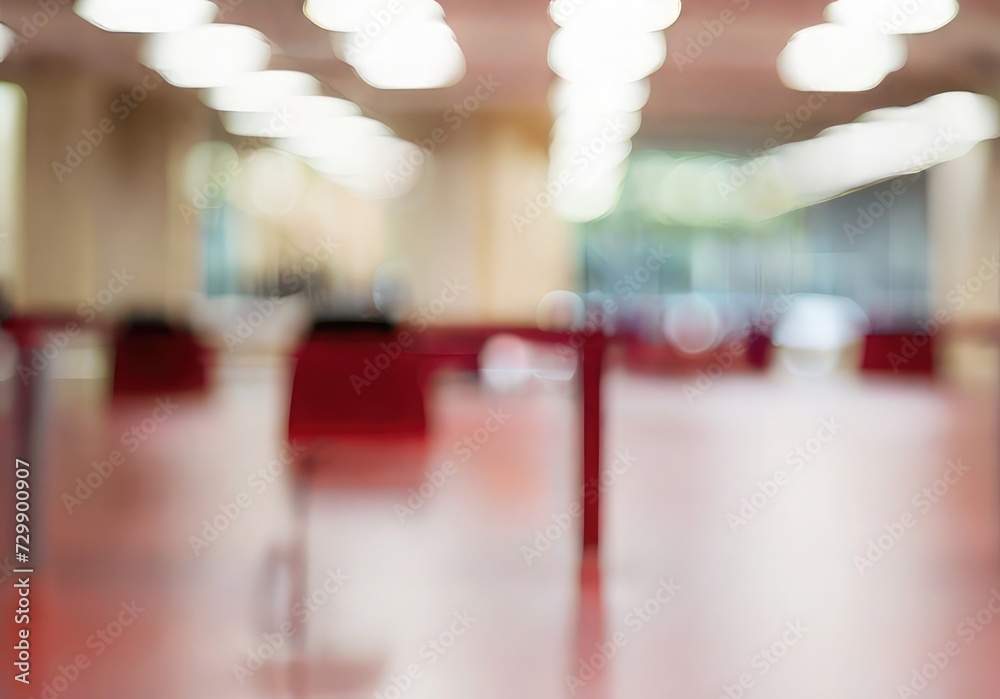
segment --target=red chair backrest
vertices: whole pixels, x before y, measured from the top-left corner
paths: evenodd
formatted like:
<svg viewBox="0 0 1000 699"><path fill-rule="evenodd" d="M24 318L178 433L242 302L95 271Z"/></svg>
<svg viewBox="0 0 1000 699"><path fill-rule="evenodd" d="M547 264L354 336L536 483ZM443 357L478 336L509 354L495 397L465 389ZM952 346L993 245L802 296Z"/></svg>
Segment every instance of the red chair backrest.
<svg viewBox="0 0 1000 699"><path fill-rule="evenodd" d="M935 372L934 349L934 338L921 331L914 333L892 333L870 334L865 338L862 366L862 371L890 371L895 373L931 375Z"/></svg>
<svg viewBox="0 0 1000 699"><path fill-rule="evenodd" d="M13 315L3 320L2 326L5 331L9 332L19 346L27 349L50 345L60 350L67 343L69 339L76 336L87 326L79 317L70 315L54 314L29 314ZM100 330L105 329L100 324L94 323L95 327Z"/></svg>
<svg viewBox="0 0 1000 699"><path fill-rule="evenodd" d="M762 329L754 328L745 340L746 348L746 359L749 366L756 369L765 369L769 367L772 355L773 346L770 335Z"/></svg>
<svg viewBox="0 0 1000 699"><path fill-rule="evenodd" d="M200 343L191 331L156 321L146 321L127 324L120 329L116 337L112 397L143 396L182 392L200 392L207 388L209 350Z"/></svg>
<svg viewBox="0 0 1000 699"><path fill-rule="evenodd" d="M289 439L307 442L330 438L423 437L427 429L423 394L416 358L407 351L410 341L396 329L383 324L346 322L320 325L297 352L290 399L288 430Z"/></svg>

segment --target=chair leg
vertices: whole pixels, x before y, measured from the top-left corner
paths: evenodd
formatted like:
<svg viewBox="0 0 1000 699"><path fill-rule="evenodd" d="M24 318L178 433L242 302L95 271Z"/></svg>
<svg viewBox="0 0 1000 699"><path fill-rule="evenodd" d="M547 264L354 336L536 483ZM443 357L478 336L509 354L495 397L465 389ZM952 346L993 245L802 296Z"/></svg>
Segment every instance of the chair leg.
<svg viewBox="0 0 1000 699"><path fill-rule="evenodd" d="M292 626L290 645L291 656L288 663L288 688L291 696L295 699L303 699L306 695L308 684L306 672L308 665L305 661L307 642L305 625L297 625L293 615L295 604L305 598L308 592L309 498L311 490L314 461L311 454L305 454L293 483L292 503L294 523L293 536L288 563L290 578L289 608L287 617Z"/></svg>
<svg viewBox="0 0 1000 699"><path fill-rule="evenodd" d="M277 592L281 590L281 576L288 573L289 567L288 551L280 546L276 546L264 557L256 599L252 607L257 616L256 625L257 631L261 634L271 633L275 629L281 627L283 620L274 618L279 598ZM284 678L279 672L264 674L269 696L282 696Z"/></svg>

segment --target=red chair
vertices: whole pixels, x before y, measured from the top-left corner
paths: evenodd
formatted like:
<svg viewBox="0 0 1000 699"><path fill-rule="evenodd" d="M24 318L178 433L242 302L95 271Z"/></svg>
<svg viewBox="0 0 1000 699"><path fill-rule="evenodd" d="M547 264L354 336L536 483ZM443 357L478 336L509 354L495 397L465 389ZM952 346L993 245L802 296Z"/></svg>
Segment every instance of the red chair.
<svg viewBox="0 0 1000 699"><path fill-rule="evenodd" d="M206 391L208 384L208 365L210 353L188 329L171 325L159 319L144 319L127 322L119 329L115 341L115 353L112 392L113 398L160 395L166 393L197 392Z"/></svg>
<svg viewBox="0 0 1000 699"><path fill-rule="evenodd" d="M305 450L295 465L293 491L296 519L294 540L284 562L290 573L294 599L301 599L307 592L309 519L309 496L317 485L317 477L321 471L331 474L356 473L360 464L364 470L391 471L397 466L393 461L419 454L418 465L424 468L423 447L428 429L419 361L408 349L414 344L413 332L381 322L351 321L320 321L293 356L294 366L289 403L287 432L290 443ZM301 674L290 671L287 679L292 696L303 696L306 688ZM273 576L283 555L279 550L265 568L265 576ZM298 653L302 651L305 633L296 633L293 646ZM287 611L287 621L294 621L291 605Z"/></svg>
<svg viewBox="0 0 1000 699"><path fill-rule="evenodd" d="M898 333L870 334L865 338L862 362L862 371L892 372L897 374L918 375L931 375L935 374L934 338L921 331L913 333Z"/></svg>
<svg viewBox="0 0 1000 699"><path fill-rule="evenodd" d="M746 360L748 365L755 369L767 369L770 364L773 347L770 335L762 329L758 328L754 328L746 339Z"/></svg>
<svg viewBox="0 0 1000 699"><path fill-rule="evenodd" d="M427 426L422 388L416 359L406 350L412 343L412 336L386 324L348 321L319 323L295 356L296 362L292 384L289 412L288 435L290 440L308 444L331 439L357 439L385 437L420 438L426 434Z"/></svg>
<svg viewBox="0 0 1000 699"><path fill-rule="evenodd" d="M581 448L581 496L583 511L582 546L585 570L588 563L596 560L600 534L600 494L602 415L601 381L609 338L600 330L573 333L548 331L526 326L465 326L467 327L434 328L421 337L417 349L426 365L434 368L446 367L470 370L477 369L479 353L490 338L502 334L514 335L527 341L559 346L570 349L577 353L579 364L578 380L580 388Z"/></svg>

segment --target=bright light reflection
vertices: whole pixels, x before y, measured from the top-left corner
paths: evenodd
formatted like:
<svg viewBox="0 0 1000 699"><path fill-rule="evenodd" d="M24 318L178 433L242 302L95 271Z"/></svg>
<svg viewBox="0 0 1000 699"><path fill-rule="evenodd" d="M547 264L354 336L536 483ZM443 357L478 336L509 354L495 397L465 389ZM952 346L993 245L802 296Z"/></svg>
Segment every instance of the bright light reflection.
<svg viewBox="0 0 1000 699"><path fill-rule="evenodd" d="M644 79L633 82L596 83L591 81L585 82L570 82L557 78L553 83L549 93L549 103L551 111L557 116L565 112L596 114L606 114L622 112L637 112L647 103L650 93L649 79Z"/></svg>
<svg viewBox="0 0 1000 699"><path fill-rule="evenodd" d="M788 310L779 316L772 339L775 346L780 348L782 361L788 370L797 375L814 378L829 374L837 368L846 349L860 341L870 329L867 316L857 303L848 298L818 294L795 294Z"/></svg>
<svg viewBox="0 0 1000 699"><path fill-rule="evenodd" d="M585 24L604 27L608 29L650 32L663 30L673 24L678 18L681 11L681 0L551 0L549 7L549 14L553 21L561 27L578 26Z"/></svg>
<svg viewBox="0 0 1000 699"><path fill-rule="evenodd" d="M320 95L293 96L277 105L270 111L256 112L221 112L221 119L226 130L232 134L260 138L300 136L321 127L322 122L341 117L361 115L361 110L357 105L347 100Z"/></svg>
<svg viewBox="0 0 1000 699"><path fill-rule="evenodd" d="M346 52L344 60L352 65L365 82L380 89L428 89L444 87L457 83L464 75L466 67L465 58L450 28L443 23L422 22L397 30L388 30L372 39L364 48ZM335 36L335 41L342 40Z"/></svg>
<svg viewBox="0 0 1000 699"><path fill-rule="evenodd" d="M2 62L12 49L16 41L17 35L11 28L0 22L0 62Z"/></svg>
<svg viewBox="0 0 1000 699"><path fill-rule="evenodd" d="M74 6L74 12L85 20L106 31L119 32L142 33L173 32L211 23L219 8L208 0L77 0Z"/></svg>
<svg viewBox="0 0 1000 699"><path fill-rule="evenodd" d="M302 10L312 22L324 29L337 32L359 32L370 38L379 34L391 25L430 20L440 20L444 18L444 9L434 0L306 0Z"/></svg>
<svg viewBox="0 0 1000 699"><path fill-rule="evenodd" d="M313 76L298 71L276 70L269 70L240 75L230 83L202 91L201 98L204 103L214 109L223 111L258 112L274 112L293 97L319 95L321 91L321 85Z"/></svg>
<svg viewBox="0 0 1000 699"><path fill-rule="evenodd" d="M828 128L812 139L780 146L755 158L724 158L705 155L685 158L656 157L657 167L647 173L646 205L666 219L691 224L706 224L751 220L761 220L838 196L846 192L901 175L922 171L965 154L981 141L1000 137L1000 106L990 97L965 92L941 93L915 105L877 110L866 114L853 123Z"/></svg>
<svg viewBox="0 0 1000 699"><path fill-rule="evenodd" d="M555 73L566 80L585 82L633 82L641 80L661 67L666 57L666 43L662 32L628 32L614 33L575 27L557 29L550 41L548 52L548 63Z"/></svg>
<svg viewBox="0 0 1000 699"><path fill-rule="evenodd" d="M253 29L239 25L211 24L175 32L151 35L147 39L140 53L140 61L145 65L159 72L171 84L186 87L213 87L226 84L249 72L264 69L270 58L270 44L264 35Z"/></svg>
<svg viewBox="0 0 1000 699"><path fill-rule="evenodd" d="M824 16L827 21L886 34L910 34L931 32L947 24L957 15L959 8L957 0L838 0L827 6Z"/></svg>
<svg viewBox="0 0 1000 699"><path fill-rule="evenodd" d="M370 141L375 138L393 136L392 130L380 122L363 116L348 116L327 121L322 126L303 135L277 139L276 145L281 148L297 155L308 158L345 157L345 154L352 154L349 159L359 159L363 157L362 153L369 154Z"/></svg>
<svg viewBox="0 0 1000 699"><path fill-rule="evenodd" d="M833 24L822 24L802 30L793 35L777 59L778 72L782 82L790 88L803 91L838 92L862 91L874 88L890 73L901 68L906 60L906 44L904 38Z"/></svg>

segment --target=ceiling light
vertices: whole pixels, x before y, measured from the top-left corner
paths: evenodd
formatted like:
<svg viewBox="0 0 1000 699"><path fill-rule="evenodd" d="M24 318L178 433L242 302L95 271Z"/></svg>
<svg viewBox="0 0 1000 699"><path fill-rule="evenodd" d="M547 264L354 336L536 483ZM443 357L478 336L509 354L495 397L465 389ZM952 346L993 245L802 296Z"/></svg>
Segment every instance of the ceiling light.
<svg viewBox="0 0 1000 699"><path fill-rule="evenodd" d="M902 67L906 59L906 43L902 37L882 34L834 24L822 24L802 30L793 35L777 59L778 73L783 83L790 88L803 91L843 92L868 90L878 85L887 74Z"/></svg>
<svg viewBox="0 0 1000 699"><path fill-rule="evenodd" d="M215 17L218 9L217 5L207 0L77 0L73 10L82 18L106 31L142 33L173 32L211 23Z"/></svg>
<svg viewBox="0 0 1000 699"><path fill-rule="evenodd" d="M566 80L584 82L590 81L607 83L639 81L659 69L666 57L666 43L662 32L618 32L572 26L556 30L550 42L548 52L548 63L555 73Z"/></svg>
<svg viewBox="0 0 1000 699"><path fill-rule="evenodd" d="M221 111L264 112L272 112L284 105L292 97L321 95L321 84L312 76L303 72L283 70L268 70L242 74L228 84L221 85L205 90L201 93L201 99L206 105Z"/></svg>
<svg viewBox="0 0 1000 699"><path fill-rule="evenodd" d="M328 175L344 177L375 171L392 171L397 169L396 158L407 156L410 147L419 148L407 141L382 133L354 139L352 143L343 145L340 149L330 149L325 156L308 158L309 163L316 170Z"/></svg>
<svg viewBox="0 0 1000 699"><path fill-rule="evenodd" d="M369 84L380 89L428 89L445 87L456 83L463 77L466 67L465 58L449 26L439 22L420 22L403 28L388 30L366 43L351 44L354 34L334 38L340 46L340 57L354 67L360 77Z"/></svg>
<svg viewBox="0 0 1000 699"><path fill-rule="evenodd" d="M143 64L159 72L171 84L186 87L212 87L228 83L245 73L265 68L270 58L270 45L266 37L256 30L241 25L210 24L174 32L150 35L141 50L140 60Z"/></svg>
<svg viewBox="0 0 1000 699"><path fill-rule="evenodd" d="M885 108L872 111L861 116L858 121L892 121L924 124L946 133L950 142L975 142L995 138L1000 134L1000 108L995 100L987 96L968 92L949 92L932 96L916 104L906 107Z"/></svg>
<svg viewBox="0 0 1000 699"><path fill-rule="evenodd" d="M220 115L224 126L231 134L260 138L267 138L280 136L287 137L302 135L320 126L323 121L348 116L361 116L361 110L357 105L347 100L319 95L294 96L275 104L274 109L267 111L223 111Z"/></svg>
<svg viewBox="0 0 1000 699"><path fill-rule="evenodd" d="M5 57L9 54L15 43L18 36L14 30L4 24L0 23L0 61L3 61Z"/></svg>
<svg viewBox="0 0 1000 699"><path fill-rule="evenodd" d="M324 29L337 32L352 32L363 33L370 38L376 36L389 26L425 20L444 20L444 10L435 0L306 0L302 10L312 22Z"/></svg>
<svg viewBox="0 0 1000 699"><path fill-rule="evenodd" d="M592 114L570 111L562 114L555 121L552 128L552 144L576 144L593 148L598 150L608 144L626 141L632 138L638 130L641 123L641 112L629 112L609 114Z"/></svg>
<svg viewBox="0 0 1000 699"><path fill-rule="evenodd" d="M379 121L361 116L350 116L332 119L302 135L278 139L276 146L305 158L343 158L347 160L363 159L361 155L355 156L355 153L370 154L366 149L370 146L369 140L374 138L394 135L390 129Z"/></svg>
<svg viewBox="0 0 1000 699"><path fill-rule="evenodd" d="M553 83L549 93L549 103L551 111L556 115L569 111L587 113L635 112L639 110L647 103L650 93L650 86L648 78L633 82L610 82L606 83L584 82L570 82L557 78Z"/></svg>
<svg viewBox="0 0 1000 699"><path fill-rule="evenodd" d="M906 172L933 138L933 128L912 123L883 121L879 122L856 122L837 126L826 130L813 139L781 147L775 151L775 161L779 175L803 200L811 203L840 195L844 192Z"/></svg>
<svg viewBox="0 0 1000 699"><path fill-rule="evenodd" d="M741 221L759 221L824 201L878 182L920 171L964 155L980 141L1000 137L1000 105L991 97L965 92L941 93L911 106L881 109L866 113L854 122L829 128L810 140L782 145L753 158L726 158L705 155L677 157L654 152L639 161L644 192L640 194L644 207L665 219L695 225L710 225Z"/></svg>
<svg viewBox="0 0 1000 699"><path fill-rule="evenodd" d="M358 140L357 146L334 156L308 160L314 168L357 194L370 198L396 198L409 192L418 180L426 155L417 144L392 136L377 136Z"/></svg>
<svg viewBox="0 0 1000 699"><path fill-rule="evenodd" d="M553 199L553 209L562 219L573 222L584 222L601 218L613 210L618 200L624 175L624 168L617 168L587 182L574 182L559 195Z"/></svg>
<svg viewBox="0 0 1000 699"><path fill-rule="evenodd" d="M888 34L907 34L931 32L947 24L957 15L959 8L957 0L838 0L827 6L824 16L827 21Z"/></svg>
<svg viewBox="0 0 1000 699"><path fill-rule="evenodd" d="M549 15L555 23L562 27L577 26L587 23L604 27L644 32L660 31L673 24L679 16L681 9L681 0L551 0L549 7Z"/></svg>

